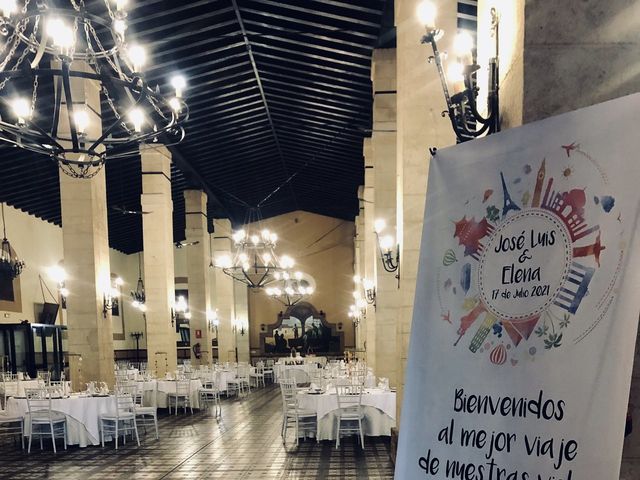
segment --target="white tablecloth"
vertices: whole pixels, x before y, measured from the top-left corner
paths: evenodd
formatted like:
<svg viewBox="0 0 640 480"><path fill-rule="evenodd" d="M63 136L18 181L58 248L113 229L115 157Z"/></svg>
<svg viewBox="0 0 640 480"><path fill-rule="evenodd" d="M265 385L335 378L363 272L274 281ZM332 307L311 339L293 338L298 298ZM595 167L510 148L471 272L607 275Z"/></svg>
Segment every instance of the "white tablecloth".
<svg viewBox="0 0 640 480"><path fill-rule="evenodd" d="M36 389L46 385L43 381L34 379L35 380L20 380L16 382L0 382L0 394L4 395L5 385L6 384L8 392L12 394L14 391L16 396L25 396L25 389ZM69 390L70 390L71 382L66 382Z"/></svg>
<svg viewBox="0 0 640 480"><path fill-rule="evenodd" d="M283 378L288 372L292 370L296 370L304 372L303 378L309 377L309 372L313 371L318 370L317 363L310 363L308 364L294 365L278 364L274 364L273 368L274 374L274 380L277 384L279 382L279 378Z"/></svg>
<svg viewBox="0 0 640 480"><path fill-rule="evenodd" d="M395 427L396 403L396 393L375 388L366 390L362 396L362 403L364 416L363 428L365 436L390 436L391 428ZM316 395L301 392L298 395L300 409L316 411L318 416L318 440L335 440L337 433L337 423L336 419L338 407L335 391Z"/></svg>
<svg viewBox="0 0 640 480"><path fill-rule="evenodd" d="M232 380L236 378L236 369L230 369L217 372L211 372L207 374L203 374L203 380L215 381L217 375L219 379L217 385L218 390L223 391L227 391L227 384Z"/></svg>
<svg viewBox="0 0 640 480"><path fill-rule="evenodd" d="M157 380L157 407L162 408L167 408L168 406L167 394L176 392L177 384L176 380ZM199 403L199 391L202 386L200 379L190 380L191 395L190 396L192 408L200 408Z"/></svg>
<svg viewBox="0 0 640 480"><path fill-rule="evenodd" d="M99 415L115 412L116 404L115 397L92 397L72 396L68 398L52 400L52 409L64 413L67 417L67 444L76 445L83 447L100 444L99 425ZM7 411L9 415L24 416L28 414L28 405L26 399L12 398L7 401ZM25 436L29 433L28 421L25 421Z"/></svg>

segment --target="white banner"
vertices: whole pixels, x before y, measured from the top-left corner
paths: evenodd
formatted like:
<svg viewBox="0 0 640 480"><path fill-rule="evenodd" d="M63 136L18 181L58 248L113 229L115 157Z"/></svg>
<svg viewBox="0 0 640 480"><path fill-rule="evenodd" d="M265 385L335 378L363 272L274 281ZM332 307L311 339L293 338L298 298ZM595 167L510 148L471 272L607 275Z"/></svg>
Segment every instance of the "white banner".
<svg viewBox="0 0 640 480"><path fill-rule="evenodd" d="M431 164L396 467L396 479L525 480L618 480L633 356L640 306L640 236L638 226L640 203L640 95L633 95L517 128L479 140L438 151Z"/></svg>

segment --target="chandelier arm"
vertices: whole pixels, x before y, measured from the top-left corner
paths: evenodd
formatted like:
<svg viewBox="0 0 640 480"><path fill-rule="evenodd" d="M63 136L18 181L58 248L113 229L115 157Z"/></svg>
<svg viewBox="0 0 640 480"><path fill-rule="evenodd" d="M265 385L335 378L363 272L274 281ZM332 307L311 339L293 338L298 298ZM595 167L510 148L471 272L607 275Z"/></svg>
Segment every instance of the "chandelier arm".
<svg viewBox="0 0 640 480"><path fill-rule="evenodd" d="M51 133L51 137L57 137L59 122L59 117L62 99L62 80L59 76L56 79L56 84L54 87L55 102L53 115Z"/></svg>
<svg viewBox="0 0 640 480"><path fill-rule="evenodd" d="M74 109L73 98L71 90L69 71L69 61L66 59L62 59L62 80L65 96L67 114L73 148L75 150L79 150L78 132L77 131L74 118Z"/></svg>

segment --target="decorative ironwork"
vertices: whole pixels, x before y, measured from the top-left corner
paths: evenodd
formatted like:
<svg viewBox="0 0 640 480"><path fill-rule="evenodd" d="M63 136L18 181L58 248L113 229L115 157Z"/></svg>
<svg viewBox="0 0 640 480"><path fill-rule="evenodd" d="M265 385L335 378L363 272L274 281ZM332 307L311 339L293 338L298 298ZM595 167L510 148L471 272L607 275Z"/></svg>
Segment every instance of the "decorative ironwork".
<svg viewBox="0 0 640 480"><path fill-rule="evenodd" d="M59 1L54 4L46 0L26 0L19 10L17 1L5 0L0 6L0 33L7 38L0 50L0 94L11 91L0 96L0 140L20 148L53 158L64 173L75 178L90 178L100 171L106 160L138 154L140 144L160 142L166 145L178 144L184 137L183 123L188 117L188 107L182 98L185 82L181 76L172 81L176 96L163 96L158 86L149 85L142 71L147 56L141 47L125 40L127 14L122 1L117 1L117 10L113 12L109 0L92 2L88 8L82 0ZM77 85L94 85L106 107L107 115L101 115L94 106L79 106L86 101L76 95Z"/></svg>
<svg viewBox="0 0 640 480"><path fill-rule="evenodd" d="M3 236L0 254L0 275L6 278L15 279L21 274L25 266L25 262L19 259L16 253L13 249L6 235L6 226L4 210L4 203L2 203L1 207L3 230Z"/></svg>

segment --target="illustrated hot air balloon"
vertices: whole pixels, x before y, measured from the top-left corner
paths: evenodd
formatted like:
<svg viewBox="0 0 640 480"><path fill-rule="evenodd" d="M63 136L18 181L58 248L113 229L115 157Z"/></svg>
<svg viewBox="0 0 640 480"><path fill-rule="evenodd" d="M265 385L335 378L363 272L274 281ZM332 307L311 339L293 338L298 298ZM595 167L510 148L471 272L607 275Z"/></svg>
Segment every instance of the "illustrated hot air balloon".
<svg viewBox="0 0 640 480"><path fill-rule="evenodd" d="M456 262L457 258L454 251L452 249L448 249L445 253L443 259L443 265L445 266L449 266Z"/></svg>
<svg viewBox="0 0 640 480"><path fill-rule="evenodd" d="M505 363L507 359L507 351L504 345L500 344L493 349L490 354L490 360L493 364L497 365L501 365Z"/></svg>

